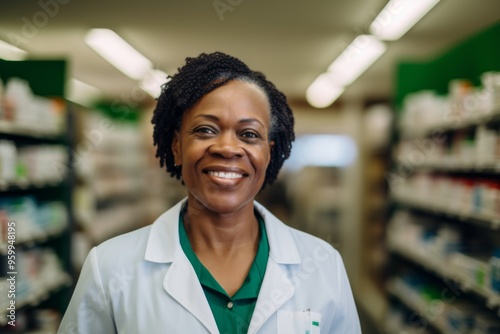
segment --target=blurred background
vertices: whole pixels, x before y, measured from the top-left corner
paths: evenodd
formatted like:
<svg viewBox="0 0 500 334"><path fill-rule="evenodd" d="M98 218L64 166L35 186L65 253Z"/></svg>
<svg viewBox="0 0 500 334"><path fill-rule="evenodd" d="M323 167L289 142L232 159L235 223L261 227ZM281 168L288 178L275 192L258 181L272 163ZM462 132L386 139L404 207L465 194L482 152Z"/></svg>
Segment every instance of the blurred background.
<svg viewBox="0 0 500 334"><path fill-rule="evenodd" d="M150 224L161 214L186 195L185 188L159 167L152 141L151 117L161 84L183 64L185 57L219 50L238 57L253 69L261 71L286 94L295 116L297 140L276 184L261 193L258 199L287 224L325 239L340 251L348 271L364 333L500 333L500 2L496 0L446 0L258 1L239 0L189 1L1 0L0 11L0 332L54 333L68 303L84 259L92 247L112 237Z"/></svg>

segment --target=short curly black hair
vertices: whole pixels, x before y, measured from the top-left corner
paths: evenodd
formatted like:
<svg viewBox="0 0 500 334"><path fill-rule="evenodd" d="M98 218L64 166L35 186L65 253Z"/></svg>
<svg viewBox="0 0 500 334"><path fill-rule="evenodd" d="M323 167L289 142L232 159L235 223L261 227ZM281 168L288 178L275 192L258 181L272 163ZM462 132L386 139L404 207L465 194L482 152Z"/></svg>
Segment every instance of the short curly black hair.
<svg viewBox="0 0 500 334"><path fill-rule="evenodd" d="M154 126L153 134L154 144L157 148L156 155L160 160L160 166L165 167L171 176L181 179L181 168L174 165L174 156L171 148L175 132L179 130L184 112L191 108L206 94L224 85L233 80L239 80L255 84L263 90L267 97L270 107L270 128L269 139L274 142L270 162L267 168L263 188L267 185L271 185L275 180L285 160L289 157L292 145L295 138L294 129L294 117L285 95L276 88L261 72L253 71L239 59L221 52L209 53L203 53L194 58L188 57L185 64L179 68L177 74L168 77L169 81L163 85L152 119Z"/></svg>

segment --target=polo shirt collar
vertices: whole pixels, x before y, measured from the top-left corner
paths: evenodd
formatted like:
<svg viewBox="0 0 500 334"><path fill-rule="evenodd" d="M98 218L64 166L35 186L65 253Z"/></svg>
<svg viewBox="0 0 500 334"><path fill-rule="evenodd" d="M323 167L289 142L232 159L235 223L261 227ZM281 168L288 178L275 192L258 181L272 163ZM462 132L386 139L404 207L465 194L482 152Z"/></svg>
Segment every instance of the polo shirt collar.
<svg viewBox="0 0 500 334"><path fill-rule="evenodd" d="M257 298L264 277L269 255L269 248L267 236L264 223L262 218L258 216L259 228L261 232L259 240L257 253L243 284L237 292L231 298L235 300ZM182 213L179 217L179 231L181 247L183 248L184 252L191 263L201 284L222 294L227 294L224 290L211 274L203 265L194 252L190 243L182 220Z"/></svg>

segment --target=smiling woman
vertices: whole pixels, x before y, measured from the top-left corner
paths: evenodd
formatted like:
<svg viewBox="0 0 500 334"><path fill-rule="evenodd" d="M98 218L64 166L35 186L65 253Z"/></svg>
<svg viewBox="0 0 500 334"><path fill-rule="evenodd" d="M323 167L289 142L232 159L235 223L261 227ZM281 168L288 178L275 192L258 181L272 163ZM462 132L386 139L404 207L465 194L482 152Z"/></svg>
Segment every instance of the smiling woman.
<svg viewBox="0 0 500 334"><path fill-rule="evenodd" d="M187 59L186 63L163 88L153 117L154 131L153 136L161 166L185 184L189 196L161 216L150 226L112 239L96 247L89 254L70 304L61 324L59 333L238 333L362 333L344 265L337 251L324 241L286 226L253 199L261 189L272 184L289 155L294 137L292 113L283 94L259 72L252 71L238 59L221 53L213 53Z"/></svg>

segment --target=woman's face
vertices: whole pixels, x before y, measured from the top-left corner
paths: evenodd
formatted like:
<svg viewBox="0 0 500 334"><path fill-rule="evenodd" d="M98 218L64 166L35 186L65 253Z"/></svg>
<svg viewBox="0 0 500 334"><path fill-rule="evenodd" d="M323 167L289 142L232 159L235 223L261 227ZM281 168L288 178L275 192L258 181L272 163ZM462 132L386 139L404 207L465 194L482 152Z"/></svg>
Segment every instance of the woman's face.
<svg viewBox="0 0 500 334"><path fill-rule="evenodd" d="M183 179L188 190L189 204L221 214L236 212L247 205L252 205L252 201L263 185L273 143L268 138L270 123L269 103L265 94L256 84L234 80L205 95L189 110L184 113L180 130L173 139L172 147L176 165L182 165Z"/></svg>

